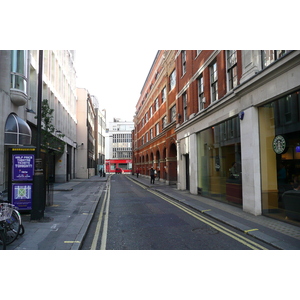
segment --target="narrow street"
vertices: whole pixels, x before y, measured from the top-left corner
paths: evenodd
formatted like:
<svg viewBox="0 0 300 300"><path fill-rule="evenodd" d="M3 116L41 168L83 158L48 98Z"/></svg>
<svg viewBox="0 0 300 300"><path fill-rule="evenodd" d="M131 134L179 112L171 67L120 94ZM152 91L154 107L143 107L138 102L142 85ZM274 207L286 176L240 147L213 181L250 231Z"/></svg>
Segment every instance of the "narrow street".
<svg viewBox="0 0 300 300"><path fill-rule="evenodd" d="M103 195L98 207L86 238L83 244L82 250L92 249L121 250L228 250L275 249L270 246L265 244L215 220L205 217L201 213L158 193L150 188L149 189L132 180L130 176L120 175L113 175L108 183L106 194Z"/></svg>

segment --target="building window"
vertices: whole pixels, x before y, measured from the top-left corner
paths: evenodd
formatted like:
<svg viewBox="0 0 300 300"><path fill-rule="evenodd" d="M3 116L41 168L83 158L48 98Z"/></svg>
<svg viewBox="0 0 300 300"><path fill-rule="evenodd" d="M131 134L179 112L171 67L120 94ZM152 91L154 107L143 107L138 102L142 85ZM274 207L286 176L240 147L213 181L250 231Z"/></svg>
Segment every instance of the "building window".
<svg viewBox="0 0 300 300"><path fill-rule="evenodd" d="M159 107L159 102L158 98L156 98L155 103L155 111L157 111Z"/></svg>
<svg viewBox="0 0 300 300"><path fill-rule="evenodd" d="M166 87L164 87L161 94L162 98L162 104L166 99Z"/></svg>
<svg viewBox="0 0 300 300"><path fill-rule="evenodd" d="M153 139L153 128L151 128L150 131L150 140Z"/></svg>
<svg viewBox="0 0 300 300"><path fill-rule="evenodd" d="M148 111L145 115L145 121L147 124L148 120Z"/></svg>
<svg viewBox="0 0 300 300"><path fill-rule="evenodd" d="M174 105L170 110L170 114L171 122L175 121L176 119L176 105Z"/></svg>
<svg viewBox="0 0 300 300"><path fill-rule="evenodd" d="M156 136L159 135L159 123L156 123L155 127L156 129Z"/></svg>
<svg viewBox="0 0 300 300"><path fill-rule="evenodd" d="M166 127L167 123L167 118L165 115L162 119L162 129L164 129Z"/></svg>
<svg viewBox="0 0 300 300"><path fill-rule="evenodd" d="M227 70L228 82L228 86L229 90L231 90L237 86L237 55L236 50L227 50Z"/></svg>
<svg viewBox="0 0 300 300"><path fill-rule="evenodd" d="M210 70L211 86L211 97L212 102L218 100L218 81L217 66L217 62L215 62L210 66Z"/></svg>
<svg viewBox="0 0 300 300"><path fill-rule="evenodd" d="M183 122L187 120L187 96L186 92L182 95L183 111Z"/></svg>
<svg viewBox="0 0 300 300"><path fill-rule="evenodd" d="M203 75L199 75L201 76L198 79L198 105L199 111L203 110L204 108L205 99L204 96L204 90L203 79Z"/></svg>
<svg viewBox="0 0 300 300"><path fill-rule="evenodd" d="M149 114L150 118L152 117L153 113L152 105L149 110Z"/></svg>
<svg viewBox="0 0 300 300"><path fill-rule="evenodd" d="M289 50L262 50L262 55L261 53L262 59L262 68L264 68L268 66L276 60L280 58L285 55L288 51Z"/></svg>
<svg viewBox="0 0 300 300"><path fill-rule="evenodd" d="M12 50L11 53L11 88L20 90L27 94L27 74L28 68L27 51L25 50Z"/></svg>
<svg viewBox="0 0 300 300"><path fill-rule="evenodd" d="M175 87L176 83L176 70L173 70L173 71L170 76L170 91Z"/></svg>
<svg viewBox="0 0 300 300"><path fill-rule="evenodd" d="M182 74L183 76L186 72L186 51L184 50L181 51L182 68Z"/></svg>
<svg viewBox="0 0 300 300"><path fill-rule="evenodd" d="M262 60L263 68L267 67L269 65L273 62L275 61L275 51L273 50L262 50Z"/></svg>

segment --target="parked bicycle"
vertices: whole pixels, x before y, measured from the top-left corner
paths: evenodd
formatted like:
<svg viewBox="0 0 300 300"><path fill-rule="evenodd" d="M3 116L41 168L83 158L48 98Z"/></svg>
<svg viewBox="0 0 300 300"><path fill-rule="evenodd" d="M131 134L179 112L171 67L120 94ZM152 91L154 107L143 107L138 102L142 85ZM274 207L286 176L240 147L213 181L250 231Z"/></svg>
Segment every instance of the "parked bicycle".
<svg viewBox="0 0 300 300"><path fill-rule="evenodd" d="M0 247L2 246L3 249L6 249L6 245L8 245L15 241L18 236L24 234L25 230L24 231L24 226L22 224L21 216L15 206L11 204L4 201L3 199L3 195L4 194L0 193Z"/></svg>

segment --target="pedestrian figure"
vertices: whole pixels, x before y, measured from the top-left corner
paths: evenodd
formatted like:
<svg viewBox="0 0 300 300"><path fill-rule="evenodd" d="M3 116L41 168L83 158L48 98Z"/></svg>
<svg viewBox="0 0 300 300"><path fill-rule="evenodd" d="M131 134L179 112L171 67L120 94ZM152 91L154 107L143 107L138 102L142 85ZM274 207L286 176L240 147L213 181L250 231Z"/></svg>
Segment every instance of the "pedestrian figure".
<svg viewBox="0 0 300 300"><path fill-rule="evenodd" d="M150 182L152 184L154 184L155 178L155 172L153 168L154 167L151 167L150 172L150 179L151 177Z"/></svg>
<svg viewBox="0 0 300 300"><path fill-rule="evenodd" d="M100 169L99 174L101 178L102 176L102 169Z"/></svg>
<svg viewBox="0 0 300 300"><path fill-rule="evenodd" d="M140 172L138 168L136 171L137 179L139 176L139 174Z"/></svg>

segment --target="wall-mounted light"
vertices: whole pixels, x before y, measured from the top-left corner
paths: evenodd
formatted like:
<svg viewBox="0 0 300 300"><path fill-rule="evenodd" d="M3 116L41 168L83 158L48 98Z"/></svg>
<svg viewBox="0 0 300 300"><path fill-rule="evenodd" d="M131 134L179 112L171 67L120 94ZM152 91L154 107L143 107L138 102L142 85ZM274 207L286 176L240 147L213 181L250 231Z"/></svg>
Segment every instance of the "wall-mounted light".
<svg viewBox="0 0 300 300"><path fill-rule="evenodd" d="M84 145L84 143L81 143L79 146L77 142L74 142L75 146L76 149Z"/></svg>
<svg viewBox="0 0 300 300"><path fill-rule="evenodd" d="M241 111L239 114L239 119L242 120L244 119L244 111Z"/></svg>
<svg viewBox="0 0 300 300"><path fill-rule="evenodd" d="M26 107L26 112L34 114L36 114L36 112L31 109L27 108Z"/></svg>

